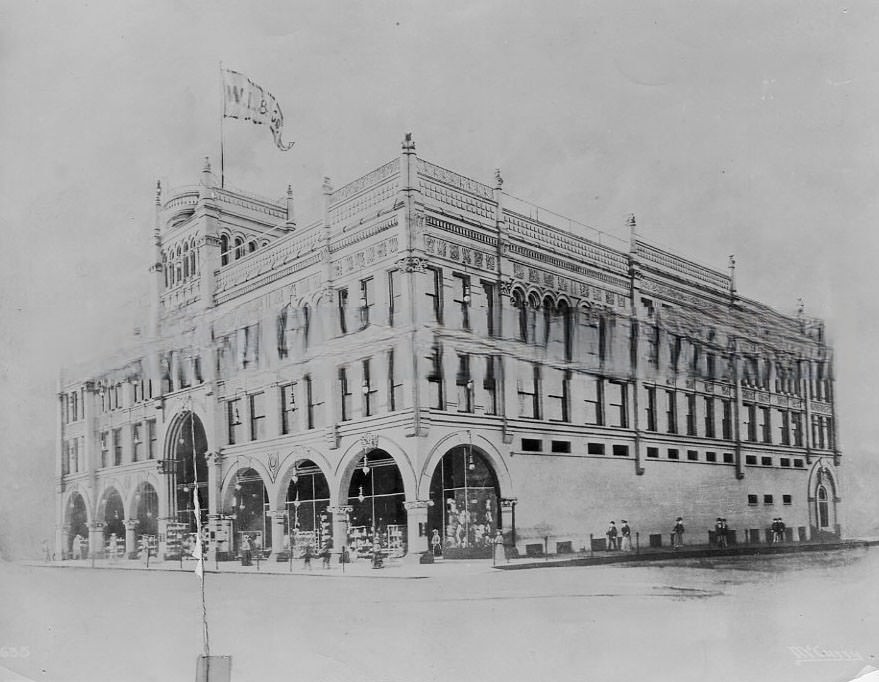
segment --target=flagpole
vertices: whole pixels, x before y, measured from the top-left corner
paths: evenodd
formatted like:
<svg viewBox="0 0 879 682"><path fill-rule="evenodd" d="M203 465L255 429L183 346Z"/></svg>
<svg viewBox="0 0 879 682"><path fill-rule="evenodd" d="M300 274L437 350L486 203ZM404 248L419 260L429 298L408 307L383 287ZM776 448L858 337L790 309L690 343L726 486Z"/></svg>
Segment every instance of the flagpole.
<svg viewBox="0 0 879 682"><path fill-rule="evenodd" d="M221 188L224 188L224 127L223 123L225 116L225 97L223 71L222 61L220 61L220 89L221 97L220 120L220 164Z"/></svg>

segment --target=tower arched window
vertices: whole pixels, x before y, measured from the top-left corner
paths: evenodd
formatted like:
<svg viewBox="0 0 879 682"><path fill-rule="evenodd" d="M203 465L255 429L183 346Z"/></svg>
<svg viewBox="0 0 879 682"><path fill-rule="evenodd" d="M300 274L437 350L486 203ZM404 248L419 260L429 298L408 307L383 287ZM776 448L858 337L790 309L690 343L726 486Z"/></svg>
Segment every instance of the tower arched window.
<svg viewBox="0 0 879 682"><path fill-rule="evenodd" d="M527 304L523 295L520 291L516 290L513 295L512 301L514 306L517 310L518 316L518 336L521 341L527 341Z"/></svg>
<svg viewBox="0 0 879 682"><path fill-rule="evenodd" d="M548 297L545 297L542 304L542 337L540 341L543 346L547 347L552 336L553 328L553 319L554 307L552 299Z"/></svg>
<svg viewBox="0 0 879 682"><path fill-rule="evenodd" d="M190 243L186 242L183 247L182 261L183 273L183 278L188 279L190 275L189 258L189 244Z"/></svg>
<svg viewBox="0 0 879 682"><path fill-rule="evenodd" d="M162 267L164 278L165 288L169 288L169 271L167 259L167 255L163 250L162 255Z"/></svg>
<svg viewBox="0 0 879 682"><path fill-rule="evenodd" d="M197 272L197 251L195 248L194 243L190 253L189 259L190 261L190 275L195 276Z"/></svg>
<svg viewBox="0 0 879 682"><path fill-rule="evenodd" d="M229 261L229 248L230 248L228 235L223 234L220 238L221 266L228 265Z"/></svg>
<svg viewBox="0 0 879 682"><path fill-rule="evenodd" d="M178 283L182 281L182 265L181 261L182 251L180 246L178 246L176 251L175 266L175 282Z"/></svg>
<svg viewBox="0 0 879 682"><path fill-rule="evenodd" d="M257 242L255 241L250 241L248 245L248 252L253 252L257 250Z"/></svg>
<svg viewBox="0 0 879 682"><path fill-rule="evenodd" d="M311 322L311 312L309 307L307 304L303 307L302 314L302 321L303 341L304 349L307 350L310 342Z"/></svg>
<svg viewBox="0 0 879 682"><path fill-rule="evenodd" d="M244 248L244 240L240 237L236 237L234 242L235 248L235 254L234 256L236 260L242 257L245 253Z"/></svg>
<svg viewBox="0 0 879 682"><path fill-rule="evenodd" d="M818 524L820 528L826 528L830 526L829 509L828 496L826 488L822 485L817 488L817 510Z"/></svg>

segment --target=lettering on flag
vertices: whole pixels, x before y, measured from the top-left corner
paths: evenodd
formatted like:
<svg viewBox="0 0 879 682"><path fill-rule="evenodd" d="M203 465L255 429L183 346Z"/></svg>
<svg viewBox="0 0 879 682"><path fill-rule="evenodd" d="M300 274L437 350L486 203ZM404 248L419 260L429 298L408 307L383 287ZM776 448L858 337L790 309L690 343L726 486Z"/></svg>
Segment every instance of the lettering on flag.
<svg viewBox="0 0 879 682"><path fill-rule="evenodd" d="M224 109L223 116L227 118L232 118L251 121L258 125L268 125L277 147L283 151L293 148L294 142L286 144L282 141L282 133L284 118L280 106L274 96L267 90L239 72L223 68Z"/></svg>

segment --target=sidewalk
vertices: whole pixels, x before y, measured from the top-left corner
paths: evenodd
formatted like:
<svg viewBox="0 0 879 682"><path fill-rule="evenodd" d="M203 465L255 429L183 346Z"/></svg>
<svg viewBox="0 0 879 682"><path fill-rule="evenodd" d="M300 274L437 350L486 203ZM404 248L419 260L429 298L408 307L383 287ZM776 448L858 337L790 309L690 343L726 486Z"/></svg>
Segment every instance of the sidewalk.
<svg viewBox="0 0 879 682"><path fill-rule="evenodd" d="M879 539L866 539L862 540L845 540L831 543L809 542L793 542L774 544L748 544L734 545L722 550L710 545L689 545L675 551L668 547L656 548L642 548L637 552L608 551L580 552L567 555L554 555L543 558L531 557L512 559L496 568L503 570L510 570L555 567L586 566L624 563L674 560L686 558L727 557L787 554L810 552L842 550L879 545Z"/></svg>
<svg viewBox="0 0 879 682"><path fill-rule="evenodd" d="M206 574L294 575L321 578L424 579L440 576L489 572L492 568L492 560L461 560L447 561L439 560L432 564L419 564L417 556L400 559L385 560L382 568L374 569L368 559L359 559L342 566L335 557L329 568L323 568L320 559L312 560L311 569L306 568L302 559L295 559L292 564L271 559L255 562L250 566L242 566L240 561L210 562L206 561L204 567ZM36 567L117 570L152 572L194 572L197 562L193 559L184 559L182 563L178 560L158 560L152 557L148 569L144 560L131 560L121 558L115 561L104 559L95 560L93 567L91 560L35 561L23 561L18 563Z"/></svg>

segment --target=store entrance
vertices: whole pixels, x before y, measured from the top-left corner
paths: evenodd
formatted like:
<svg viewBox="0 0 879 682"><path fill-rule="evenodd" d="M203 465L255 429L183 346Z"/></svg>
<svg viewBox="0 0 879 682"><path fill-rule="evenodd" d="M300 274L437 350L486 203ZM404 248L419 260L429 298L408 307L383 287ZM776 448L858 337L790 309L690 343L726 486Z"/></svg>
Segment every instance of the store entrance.
<svg viewBox="0 0 879 682"><path fill-rule="evenodd" d="M348 503L352 508L349 519L348 542L351 552L360 557L372 556L375 549L384 557L401 557L407 552L407 515L404 505L405 497L401 473L392 457L385 450L375 449L365 454L352 475L348 493Z"/></svg>
<svg viewBox="0 0 879 682"><path fill-rule="evenodd" d="M303 557L308 547L315 554L326 545L332 548L332 525L327 511L330 501L329 486L325 476L311 460L304 460L297 464L290 481L286 498L287 522L289 545L295 557Z"/></svg>
<svg viewBox="0 0 879 682"><path fill-rule="evenodd" d="M232 515L235 530L234 547L239 553L246 535L250 550L255 553L271 549L271 519L269 513L269 502L267 490L259 473L253 467L237 471L232 501Z"/></svg>
<svg viewBox="0 0 879 682"><path fill-rule="evenodd" d="M89 536L87 521L87 512L85 503L82 497L79 493L75 493L71 496L68 506L68 514L67 525L69 529L65 549L67 557L79 559L83 556L83 551L87 544Z"/></svg>
<svg viewBox="0 0 879 682"><path fill-rule="evenodd" d="M104 503L104 526L103 530L105 547L104 548L107 556L114 559L125 555L126 549L125 544L126 540L124 504L118 490L112 489L106 495Z"/></svg>
<svg viewBox="0 0 879 682"><path fill-rule="evenodd" d="M461 445L453 448L445 455L437 466L431 480L430 497L435 504L428 508L428 522L430 535L436 530L440 537L442 557L449 559L474 558L491 558L494 538L498 529L502 527L499 509L500 493L497 478L485 454L477 448L470 445Z"/></svg>
<svg viewBox="0 0 879 682"><path fill-rule="evenodd" d="M197 493L202 525L206 525L208 509L207 489L208 471L205 455L207 448L207 439L200 419L190 411L177 425L174 442L174 498L176 502L177 533L192 534L197 532L195 513L195 496Z"/></svg>

